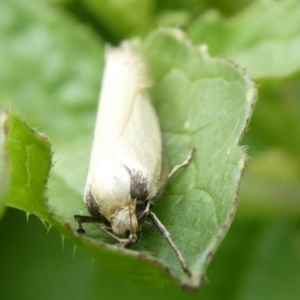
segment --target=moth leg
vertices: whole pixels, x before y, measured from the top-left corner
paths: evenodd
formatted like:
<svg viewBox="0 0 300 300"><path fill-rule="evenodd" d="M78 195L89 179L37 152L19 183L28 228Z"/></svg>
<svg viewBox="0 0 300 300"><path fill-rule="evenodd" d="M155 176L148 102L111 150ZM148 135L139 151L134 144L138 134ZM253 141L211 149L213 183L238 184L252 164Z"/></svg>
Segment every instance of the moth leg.
<svg viewBox="0 0 300 300"><path fill-rule="evenodd" d="M148 200L146 205L145 209L137 214L138 224L139 222L140 226L141 232L150 233L154 230L154 228L153 224L150 223L145 221L145 220L148 216L150 211L150 208L151 204L152 204L150 200Z"/></svg>
<svg viewBox="0 0 300 300"><path fill-rule="evenodd" d="M146 207L142 212L138 213L137 218L139 223L142 223L144 219L148 216L150 211L151 202L152 201L148 200L146 206Z"/></svg>
<svg viewBox="0 0 300 300"><path fill-rule="evenodd" d="M170 234L166 228L161 222L155 214L151 211L149 213L149 217L153 222L162 235L167 241L175 253L178 258L184 272L189 276L191 276L192 275L186 264L185 260L180 251L175 244L171 238Z"/></svg>
<svg viewBox="0 0 300 300"><path fill-rule="evenodd" d="M111 230L110 228L106 228L108 227L104 224L99 225L99 226L104 232L110 236L124 247L128 246L133 243L137 242L137 238L133 237L135 236L130 236L127 238L120 238L115 235ZM77 232L81 234L85 233L85 231L83 228L82 224L85 223L103 223L103 219L99 219L89 216L74 215L75 221L78 223L79 227L77 230Z"/></svg>
<svg viewBox="0 0 300 300"><path fill-rule="evenodd" d="M190 162L192 158L195 151L195 148L192 148L189 153L187 157L182 163L175 166L171 171L168 176L168 180L169 179L175 174L182 168L188 165Z"/></svg>
<svg viewBox="0 0 300 300"><path fill-rule="evenodd" d="M78 224L79 228L77 230L78 233L85 233L85 229L84 231L82 224L85 223L102 223L103 221L104 220L93 218L95 217L88 216L74 215L74 218L75 220Z"/></svg>
<svg viewBox="0 0 300 300"><path fill-rule="evenodd" d="M133 243L136 243L138 239L133 236L129 236L128 238L120 238L114 234L114 233L107 229L105 225L103 225L103 224L99 226L103 231L115 240L122 246L124 247L129 246Z"/></svg>

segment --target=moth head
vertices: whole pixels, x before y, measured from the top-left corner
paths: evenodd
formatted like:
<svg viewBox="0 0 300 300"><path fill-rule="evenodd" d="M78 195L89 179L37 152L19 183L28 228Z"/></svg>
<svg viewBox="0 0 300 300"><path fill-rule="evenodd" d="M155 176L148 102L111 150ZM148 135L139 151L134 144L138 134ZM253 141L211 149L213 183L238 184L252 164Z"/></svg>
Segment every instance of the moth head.
<svg viewBox="0 0 300 300"><path fill-rule="evenodd" d="M136 204L135 202L131 202L130 204L117 210L116 211L111 217L111 225L113 233L117 235L118 236L124 236L128 234L129 232L129 237L132 241L133 243L137 242L138 238L138 235L139 227L136 215Z"/></svg>

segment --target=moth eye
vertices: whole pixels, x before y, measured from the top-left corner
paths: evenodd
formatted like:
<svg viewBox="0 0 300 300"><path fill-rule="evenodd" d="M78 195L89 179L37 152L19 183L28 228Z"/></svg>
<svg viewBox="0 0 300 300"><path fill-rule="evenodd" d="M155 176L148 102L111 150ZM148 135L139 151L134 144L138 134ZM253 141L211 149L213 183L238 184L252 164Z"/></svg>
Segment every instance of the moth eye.
<svg viewBox="0 0 300 300"><path fill-rule="evenodd" d="M126 238L130 238L129 237L131 233L130 230L126 230L125 234Z"/></svg>

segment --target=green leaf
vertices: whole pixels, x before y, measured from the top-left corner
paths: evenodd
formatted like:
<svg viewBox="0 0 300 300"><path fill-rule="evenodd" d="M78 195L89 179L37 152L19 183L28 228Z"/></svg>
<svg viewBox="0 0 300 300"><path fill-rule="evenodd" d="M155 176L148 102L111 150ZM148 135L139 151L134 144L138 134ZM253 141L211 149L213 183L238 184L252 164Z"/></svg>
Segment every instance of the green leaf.
<svg viewBox="0 0 300 300"><path fill-rule="evenodd" d="M232 59L247 69L250 75L256 78L280 78L292 75L300 70L300 58L299 54L300 42L300 28L299 24L300 14L300 4L298 0L270 1L259 0L252 3L254 4L242 13L232 18L225 18L221 16L215 11L208 12L199 18L195 23L190 26L188 33L194 43L206 43L212 53L225 56Z"/></svg>
<svg viewBox="0 0 300 300"><path fill-rule="evenodd" d="M231 223L237 204L236 200L239 182L246 158L245 152L237 145L251 115L255 94L254 84L244 72L226 60L210 57L204 48L195 47L178 31L158 30L150 34L142 44L141 50L151 66L154 84L151 93L165 138L171 167L181 162L193 146L197 151L192 163L173 178L167 188L166 195L157 203L154 210L171 233L175 242L183 253L193 274L189 279L182 271L175 256L164 239L156 232L142 236L141 242L131 249L124 249L112 244L110 239L93 225L88 226L86 236L77 236L73 214L87 214L82 199L95 118L103 51L96 38L83 28L79 28L65 16L50 9L39 11L36 6L21 5L13 1L2 1L0 8L6 18L5 28L9 34L2 40L4 57L9 58L1 61L0 76L1 93L30 120L30 124L39 125L51 139L54 151L54 165L48 183L48 205L43 212L41 197L32 198L21 193L28 181L25 181L12 192L14 196L8 200L11 206L19 205L19 196L25 197L22 201L23 209L41 216L65 236L100 262L138 283L150 285L160 285L176 281L188 289L196 289L203 281L206 268L212 256ZM14 168L12 178L18 178L18 170ZM40 165L47 166L47 160L45 156ZM20 157L25 165L27 156ZM23 134L17 138L23 143ZM17 126L22 128L22 122Z"/></svg>
<svg viewBox="0 0 300 300"><path fill-rule="evenodd" d="M6 152L4 157L5 159L4 163L7 169L3 171L9 179L8 201L6 205L23 210L28 214L33 213L39 217L43 221L48 221L48 214L46 210L45 195L46 185L51 164L51 151L50 144L46 136L35 132L26 125L17 115L12 112L3 112L6 116L4 127L6 132L5 141L5 148Z"/></svg>
<svg viewBox="0 0 300 300"><path fill-rule="evenodd" d="M209 261L218 244L225 234L232 220L236 205L236 195L242 170L245 164L245 153L237 144L251 113L255 92L253 84L245 74L241 74L231 63L221 59L214 59L188 43L179 31L171 31L159 30L150 35L143 44L142 51L150 63L156 83L151 92L166 140L171 166L181 161L192 147L196 147L197 151L192 164L171 181L164 197L157 204L155 211L171 233L175 242L184 254L193 272L193 278L188 278L184 275L176 258L164 239L156 232L151 235L143 235L142 240L134 249L144 252L142 257L139 252L120 248L114 245L102 244L100 240L108 242L108 238L100 232L96 232L94 226L87 227L87 236L80 239L64 229L64 225L58 218L56 225L61 231L100 262L137 282L155 285L165 284L171 280L165 270L177 281L187 288L196 288L203 280L203 276ZM81 177L79 164L73 162L85 161L88 156L87 151L79 156L69 153L69 158L60 169L68 170L73 175L71 180L69 174L64 174L74 189L66 188L64 181L55 174L51 177L49 189L49 202L53 210L60 218L68 222L74 230L76 226L72 219L73 214L87 214L79 198L82 192L75 187L74 178ZM68 145L70 149L78 149L85 141L81 139L72 145ZM167 49L169 55L160 55ZM67 148L61 153L68 153Z"/></svg>

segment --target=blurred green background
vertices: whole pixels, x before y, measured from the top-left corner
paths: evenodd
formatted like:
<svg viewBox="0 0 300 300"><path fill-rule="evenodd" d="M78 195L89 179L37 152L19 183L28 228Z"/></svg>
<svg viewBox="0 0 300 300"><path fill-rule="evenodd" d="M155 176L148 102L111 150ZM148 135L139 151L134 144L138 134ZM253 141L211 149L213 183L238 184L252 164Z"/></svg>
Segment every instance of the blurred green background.
<svg viewBox="0 0 300 300"><path fill-rule="evenodd" d="M195 43L206 43L213 54L228 57L238 62L249 71L259 85L259 97L249 129L241 143L249 146L249 163L241 184L240 204L233 224L208 268L206 283L200 291L190 294L182 291L176 286L150 288L137 286L91 260L89 256L66 241L62 243L59 233L54 230L47 231L43 224L32 215L27 222L25 213L12 209L7 209L0 223L0 299L98 299L109 297L113 299L211 299L300 299L300 128L300 53L300 2L288 0L282 1L233 1L129 0L99 1L3 0L0 4L0 90L1 103L11 102L14 109L20 110L27 120L43 132L48 124L37 124L35 115L38 111L38 99L47 97L47 90L52 86L41 86L39 80L39 69L34 69L30 60L41 59L40 53L55 50L47 48L30 18L32 12L43 24L50 18L57 19L57 26L52 26L55 34L74 30L70 24L76 23L81 36L88 36L91 44L98 45L107 42L115 44L127 37L145 34L158 26L173 26L180 27L187 32ZM35 73L36 89L27 91L16 78L13 92L7 83L24 71ZM22 57L29 57L28 65L20 65L18 60L11 64L6 49L11 46ZM20 99L20 93L26 93L35 103L36 111L22 103L18 105L12 98ZM88 69L80 80L95 80L98 66L86 66L83 60L82 65ZM54 62L49 62L49 74L44 74L52 85L60 85L66 78L52 78L51 67ZM22 36L22 29L30 25L36 40L26 40L26 36ZM26 44L36 42L37 55L26 52ZM56 52L65 43L63 34L57 40ZM79 52L85 40L79 38L78 48L69 50ZM73 99L70 90L65 90L66 99ZM85 96L94 99L88 95L98 91L87 91Z"/></svg>

